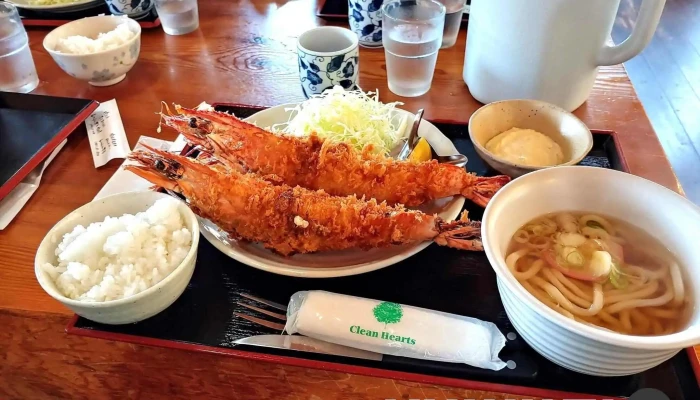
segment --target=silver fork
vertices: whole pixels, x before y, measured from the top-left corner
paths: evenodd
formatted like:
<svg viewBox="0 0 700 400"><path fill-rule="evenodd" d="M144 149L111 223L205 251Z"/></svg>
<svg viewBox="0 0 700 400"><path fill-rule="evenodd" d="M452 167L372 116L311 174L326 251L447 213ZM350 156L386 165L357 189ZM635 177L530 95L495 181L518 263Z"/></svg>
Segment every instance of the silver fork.
<svg viewBox="0 0 700 400"><path fill-rule="evenodd" d="M260 325L282 331L285 325L284 324L270 321L260 318L241 313L235 312L234 315ZM287 321L286 315L267 310L253 305L241 302L237 302L236 304L249 309L269 316L282 321ZM286 312L287 306L271 301L252 295L244 293L237 293L241 296L248 299L268 306Z"/></svg>
<svg viewBox="0 0 700 400"><path fill-rule="evenodd" d="M239 339L234 342L236 344L266 347L341 356L377 361L384 359L382 354L372 352L323 341L321 340L299 335L278 335L260 335ZM236 316L257 324L276 330L283 331L285 326L280 323L270 321L241 313L234 313ZM241 302L237 302L237 304L244 307L282 321L286 321L286 315L267 310L253 305ZM286 311L287 307L281 304L252 295L244 293L237 293L241 296L248 299L268 306L279 310Z"/></svg>

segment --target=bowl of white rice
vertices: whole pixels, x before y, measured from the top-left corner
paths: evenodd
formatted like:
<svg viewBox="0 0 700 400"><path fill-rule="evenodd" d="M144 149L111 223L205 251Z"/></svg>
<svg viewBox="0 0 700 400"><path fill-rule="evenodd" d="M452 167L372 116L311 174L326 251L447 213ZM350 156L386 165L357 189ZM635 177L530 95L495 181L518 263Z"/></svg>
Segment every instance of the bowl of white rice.
<svg viewBox="0 0 700 400"><path fill-rule="evenodd" d="M86 204L65 217L52 228L41 242L35 257L35 273L42 288L51 296L82 317L105 324L125 324L144 320L166 309L183 293L194 271L199 239L199 226L197 218L186 204L168 195L155 192L131 192L111 196Z"/></svg>
<svg viewBox="0 0 700 400"><path fill-rule="evenodd" d="M61 69L75 78L86 81L95 86L108 86L121 82L137 61L140 53L141 33L141 27L137 22L125 16L104 15L75 20L59 27L48 33L43 42L44 47Z"/></svg>

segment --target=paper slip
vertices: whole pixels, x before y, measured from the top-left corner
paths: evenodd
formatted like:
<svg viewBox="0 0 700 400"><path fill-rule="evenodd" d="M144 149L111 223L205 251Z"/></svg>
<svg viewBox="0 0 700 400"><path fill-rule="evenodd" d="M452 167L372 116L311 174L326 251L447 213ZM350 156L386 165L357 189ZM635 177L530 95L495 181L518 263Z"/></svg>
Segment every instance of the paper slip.
<svg viewBox="0 0 700 400"><path fill-rule="evenodd" d="M134 164L134 162L127 160L122 165L107 182L98 193L93 200L96 200L113 194L136 191L145 191L151 188L153 184L138 176L129 171L123 169L124 165ZM173 142L158 139L146 136L141 136L135 146L134 150L144 149L142 143L154 148L179 153L175 148Z"/></svg>
<svg viewBox="0 0 700 400"><path fill-rule="evenodd" d="M99 106L85 121L92 152L94 164L96 168L103 166L109 161L116 158L125 158L130 151L122 120L115 99L101 103Z"/></svg>
<svg viewBox="0 0 700 400"><path fill-rule="evenodd" d="M37 167L28 175L4 198L0 202L0 230L5 229L14 218L21 210L38 188L44 171L64 146L68 140L66 139L58 145L45 161Z"/></svg>

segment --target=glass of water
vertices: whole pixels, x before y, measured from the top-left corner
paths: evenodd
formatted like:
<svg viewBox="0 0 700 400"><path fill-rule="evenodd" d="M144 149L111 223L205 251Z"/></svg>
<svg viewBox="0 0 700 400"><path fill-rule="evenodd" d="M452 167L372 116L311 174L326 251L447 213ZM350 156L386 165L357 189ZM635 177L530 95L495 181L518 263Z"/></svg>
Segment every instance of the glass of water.
<svg viewBox="0 0 700 400"><path fill-rule="evenodd" d="M405 97L415 97L425 94L430 89L439 50L441 46L446 8L435 0L389 0L383 4L383 42L385 53L388 82L389 89L397 95Z"/></svg>
<svg viewBox="0 0 700 400"><path fill-rule="evenodd" d="M455 45L461 24L462 18L466 3L466 0L437 0L446 7L446 11L445 20L443 33L442 44L441 48L448 48Z"/></svg>
<svg viewBox="0 0 700 400"><path fill-rule="evenodd" d="M198 5L196 0L155 0L155 6L157 11L163 28L167 35L183 35L195 31L199 26Z"/></svg>
<svg viewBox="0 0 700 400"><path fill-rule="evenodd" d="M16 8L11 4L4 2L0 2L0 91L27 93L35 89L38 85L39 81L29 45L28 37Z"/></svg>

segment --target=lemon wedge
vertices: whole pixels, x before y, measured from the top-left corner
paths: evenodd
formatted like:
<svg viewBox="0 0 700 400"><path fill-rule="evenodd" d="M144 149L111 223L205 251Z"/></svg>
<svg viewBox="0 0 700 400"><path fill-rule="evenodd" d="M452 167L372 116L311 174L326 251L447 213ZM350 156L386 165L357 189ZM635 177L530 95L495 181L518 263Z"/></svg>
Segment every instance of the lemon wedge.
<svg viewBox="0 0 700 400"><path fill-rule="evenodd" d="M413 162L424 162L430 160L432 157L431 148L429 144L426 139L420 138L418 142L413 150L409 155L408 159Z"/></svg>

